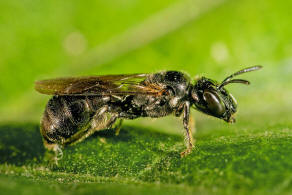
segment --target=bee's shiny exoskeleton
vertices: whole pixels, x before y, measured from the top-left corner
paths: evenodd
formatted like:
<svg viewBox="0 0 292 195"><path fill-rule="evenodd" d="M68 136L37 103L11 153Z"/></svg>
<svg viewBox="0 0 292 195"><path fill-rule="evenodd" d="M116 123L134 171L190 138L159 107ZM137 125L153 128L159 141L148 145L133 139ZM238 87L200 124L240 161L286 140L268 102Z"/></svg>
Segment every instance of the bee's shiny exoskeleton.
<svg viewBox="0 0 292 195"><path fill-rule="evenodd" d="M79 142L99 130L110 128L116 123L116 134L118 134L123 119L134 119L140 117L149 117L156 118L166 116L172 114L176 116L183 116L183 123L186 133L187 149L180 154L183 156L190 153L193 146L192 137L192 130L189 124L190 106L206 114L220 118L228 122L235 122L233 116L237 109L237 104L234 97L223 87L230 83L235 83L250 84L245 80L232 78L240 74L260 69L262 66L254 66L249 68L244 69L233 74L220 83L204 77L200 78L193 83L187 75L178 71L167 71L150 74L114 75L83 77L63 78L39 81L36 82L36 90L45 94L53 95L46 107L41 123L41 133L43 137L45 147L50 150L60 154L62 147Z"/></svg>

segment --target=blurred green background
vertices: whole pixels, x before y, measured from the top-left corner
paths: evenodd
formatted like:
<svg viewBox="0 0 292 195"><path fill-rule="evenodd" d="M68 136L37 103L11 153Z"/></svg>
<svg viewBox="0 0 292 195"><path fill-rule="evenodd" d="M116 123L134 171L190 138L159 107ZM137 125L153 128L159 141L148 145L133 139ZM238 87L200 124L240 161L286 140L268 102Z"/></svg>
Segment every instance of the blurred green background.
<svg viewBox="0 0 292 195"><path fill-rule="evenodd" d="M220 121L193 111L197 126L197 130L199 137L225 134L217 129L234 130L249 130L255 127L264 132L273 126L291 129L292 89L292 20L291 15L292 1L276 0L237 0L169 0L150 0L146 1L130 0L88 1L90 0L62 1L12 0L8 1L2 0L0 5L0 124L28 123L38 124L49 96L38 94L34 89L34 81L63 76L70 76L157 72L163 70L179 70L187 73L193 78L197 75L203 75L220 81L232 73L245 67L261 64L264 68L260 71L247 74L240 76L251 81L252 86L232 85L227 87L239 103L238 123L230 126ZM146 128L150 127L162 132L181 135L181 121L175 121L172 116L165 119L152 120L144 119L125 122L127 124Z"/></svg>

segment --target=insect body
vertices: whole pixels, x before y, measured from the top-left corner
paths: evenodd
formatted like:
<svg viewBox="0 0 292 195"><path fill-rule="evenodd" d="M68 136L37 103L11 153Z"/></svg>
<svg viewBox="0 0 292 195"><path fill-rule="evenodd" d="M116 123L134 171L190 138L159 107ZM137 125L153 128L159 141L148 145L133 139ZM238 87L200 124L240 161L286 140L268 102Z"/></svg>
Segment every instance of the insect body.
<svg viewBox="0 0 292 195"><path fill-rule="evenodd" d="M149 117L156 118L166 116L172 114L183 117L183 123L187 144L187 149L180 154L183 156L189 154L193 146L192 135L192 130L189 124L190 114L190 108L192 107L204 113L224 120L231 123L236 121L233 116L237 109L237 105L236 101L233 97L223 86L232 83L250 84L248 81L240 79L233 79L233 77L243 73L260 69L262 66L253 66L237 72L226 78L223 82L219 83L208 78L202 77L192 83L188 76L178 71L167 71L149 74L112 75L102 76L63 78L48 80L37 81L35 87L37 91L44 94L53 95L46 107L41 123L41 133L43 137L45 147L50 150L60 154L62 147L79 142L97 131L110 128L116 125L116 134L118 134L123 119L134 119L140 117Z"/></svg>

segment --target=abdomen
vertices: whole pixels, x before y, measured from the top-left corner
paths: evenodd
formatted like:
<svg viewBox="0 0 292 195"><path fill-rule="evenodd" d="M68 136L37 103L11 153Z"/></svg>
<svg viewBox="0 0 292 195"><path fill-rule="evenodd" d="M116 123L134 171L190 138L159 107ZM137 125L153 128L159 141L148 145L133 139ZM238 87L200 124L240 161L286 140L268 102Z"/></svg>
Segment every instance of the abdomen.
<svg viewBox="0 0 292 195"><path fill-rule="evenodd" d="M73 135L77 133L83 127L89 123L91 118L94 113L90 110L90 104L89 100L84 97L64 96L53 96L49 101L46 107L41 123L41 133L45 141L49 143L55 143L62 144L69 138Z"/></svg>

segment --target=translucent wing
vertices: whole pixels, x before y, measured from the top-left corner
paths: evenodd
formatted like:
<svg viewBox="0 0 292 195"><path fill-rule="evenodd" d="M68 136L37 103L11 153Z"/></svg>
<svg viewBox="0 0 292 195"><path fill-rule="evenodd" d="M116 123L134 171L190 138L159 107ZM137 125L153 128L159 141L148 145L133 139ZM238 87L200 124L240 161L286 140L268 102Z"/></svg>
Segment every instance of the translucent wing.
<svg viewBox="0 0 292 195"><path fill-rule="evenodd" d="M35 82L35 89L39 92L43 94L54 95L100 95L129 95L134 94L161 95L164 91L163 86L156 84L150 83L146 80L149 74L131 74L127 75L113 75L99 76L79 77L59 78L48 80L43 80Z"/></svg>

